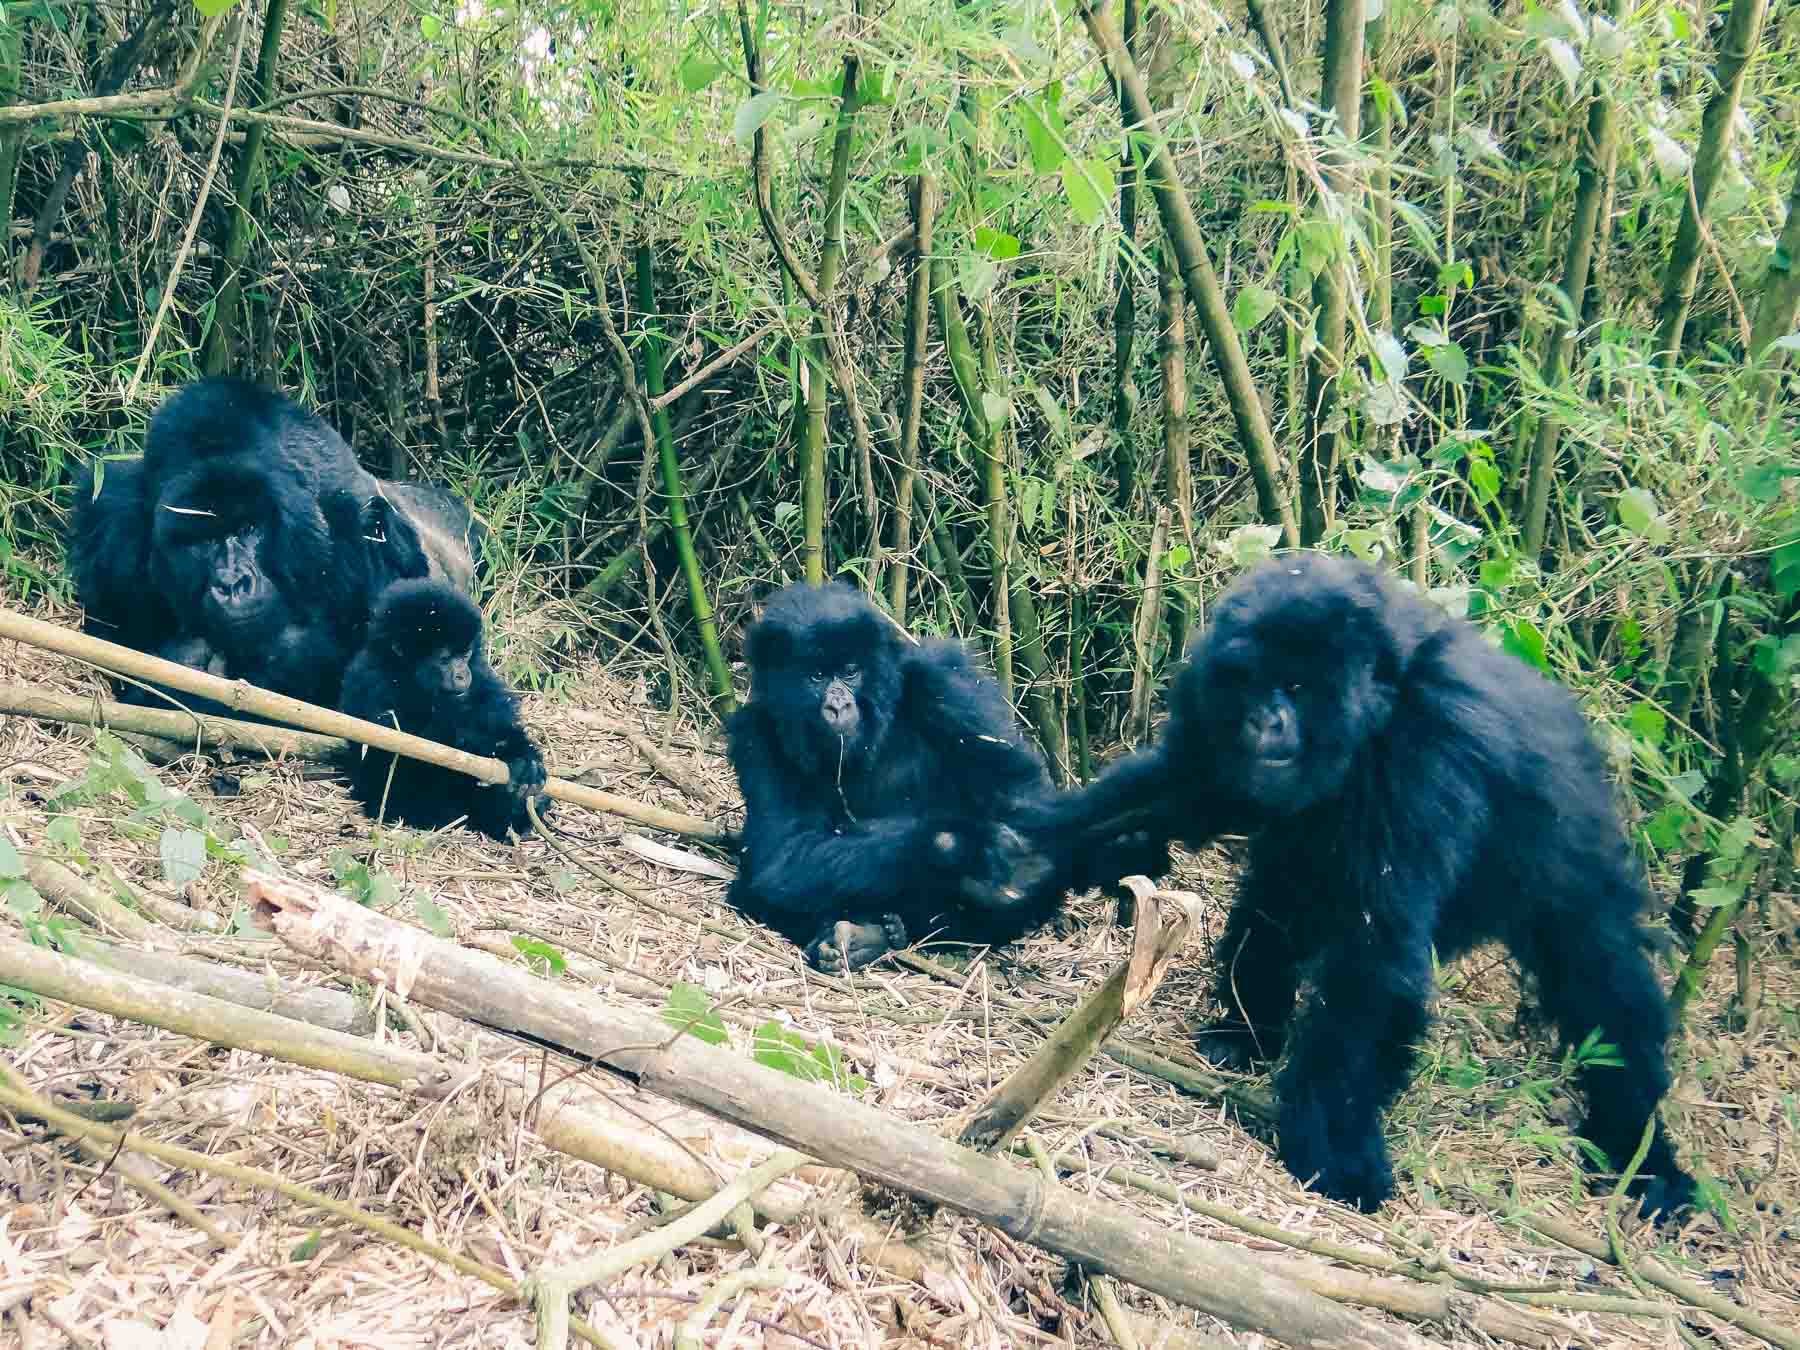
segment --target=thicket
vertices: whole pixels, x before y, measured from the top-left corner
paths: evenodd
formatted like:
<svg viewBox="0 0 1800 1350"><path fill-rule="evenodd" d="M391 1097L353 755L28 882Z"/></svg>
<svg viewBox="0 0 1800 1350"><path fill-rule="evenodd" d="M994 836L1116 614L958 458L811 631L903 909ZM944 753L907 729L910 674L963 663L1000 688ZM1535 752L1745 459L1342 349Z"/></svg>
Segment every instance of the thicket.
<svg viewBox="0 0 1800 1350"><path fill-rule="evenodd" d="M513 674L545 674L598 639L672 651L670 697L729 701L737 636L763 589L792 577L854 572L909 626L977 637L1063 775L1083 777L1112 742L1144 735L1154 689L1228 574L1274 545L1319 544L1385 560L1518 654L1582 690L1637 791L1640 841L1678 877L1678 913L1716 943L1746 897L1791 888L1795 857L1794 685L1800 672L1800 491L1792 356L1800 291L1800 8L1790 3L1548 5L1356 0L1291 5L950 3L462 4L267 1L205 14L178 0L3 0L0 17L0 207L9 298L0 303L0 558L15 598L60 586L55 541L76 459L135 451L146 415L167 388L205 371L252 373L311 399L378 471L451 481L494 520Z"/></svg>

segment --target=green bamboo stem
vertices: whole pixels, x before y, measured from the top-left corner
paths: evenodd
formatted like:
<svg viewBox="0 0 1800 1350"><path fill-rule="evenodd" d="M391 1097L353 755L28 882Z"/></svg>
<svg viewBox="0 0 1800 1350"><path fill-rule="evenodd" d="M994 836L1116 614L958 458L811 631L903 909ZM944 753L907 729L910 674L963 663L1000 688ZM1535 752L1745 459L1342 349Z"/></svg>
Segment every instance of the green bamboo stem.
<svg viewBox="0 0 1800 1350"><path fill-rule="evenodd" d="M658 407L651 415L664 492L668 502L668 522L687 587L691 606L721 714L729 714L736 706L729 670L724 659L713 611L697 558L687 512L686 497L667 408ZM647 240L640 240L635 249L636 300L646 324L643 347L645 393L652 401L665 391L665 352L657 324L653 253Z"/></svg>
<svg viewBox="0 0 1800 1350"><path fill-rule="evenodd" d="M1306 397L1307 424L1298 464L1301 541L1309 547L1321 541L1334 519L1339 458L1339 385L1346 354L1349 250L1345 248L1320 272L1314 283L1317 343L1308 362ZM1334 113L1347 147L1324 157L1324 182L1341 209L1347 210L1356 200L1357 180L1354 157L1349 148L1359 138L1364 40L1364 0L1327 0L1320 102Z"/></svg>
<svg viewBox="0 0 1800 1350"><path fill-rule="evenodd" d="M1548 336L1543 368L1543 382L1554 391L1564 382L1573 356L1576 324L1588 280L1599 212L1615 156L1615 116L1607 82L1596 80L1591 87L1586 133L1579 156L1578 180L1562 277L1562 292L1571 308L1571 314L1557 317ZM1527 473L1522 541L1524 555L1535 560L1541 556L1545 543L1549 501L1554 481L1559 423L1548 409L1539 420Z"/></svg>
<svg viewBox="0 0 1800 1350"><path fill-rule="evenodd" d="M929 336L931 287L930 264L935 206L935 183L929 175L913 178L908 192L914 233L907 295L902 376L899 472L894 505L893 561L890 579L890 606L896 621L905 626L909 595L909 565L912 546L913 505L924 400L924 387Z"/></svg>
<svg viewBox="0 0 1800 1350"><path fill-rule="evenodd" d="M1292 508L1280 486L1280 457L1223 292L1200 233L1199 227L1163 138L1143 79L1097 0L1078 0L1077 8L1094 44L1100 51L1139 132L1148 142L1147 176L1165 232L1179 260L1181 275L1207 338L1255 485L1260 516L1267 523L1279 526L1289 547L1299 545L1299 529Z"/></svg>
<svg viewBox="0 0 1800 1350"><path fill-rule="evenodd" d="M243 268L251 237L254 205L268 123L253 120L249 125L236 164L233 185L233 198L226 239L220 254L216 276L214 312L201 357L200 367L206 375L223 374L232 363L241 297ZM257 64L244 95L245 106L254 108L266 101L274 85L281 40L288 11L288 0L269 0Z"/></svg>
<svg viewBox="0 0 1800 1350"><path fill-rule="evenodd" d="M1137 223L1139 191L1139 160L1131 139L1131 115L1121 98L1121 117L1125 133L1118 182L1120 231L1117 249L1117 290L1112 316L1114 337L1113 406L1115 501L1121 510L1128 509L1136 484L1136 456L1130 430L1139 395L1132 373L1136 325ZM1139 0L1124 0L1122 26L1124 47L1135 63L1141 55Z"/></svg>
<svg viewBox="0 0 1800 1350"><path fill-rule="evenodd" d="M1780 383L1780 353L1771 351L1772 344L1793 329L1800 306L1800 169L1797 169L1789 197L1786 222L1769 260L1754 318L1749 354L1753 360L1767 363L1759 375L1765 397L1772 398Z"/></svg>
<svg viewBox="0 0 1800 1350"><path fill-rule="evenodd" d="M1766 0L1733 0L1719 43L1713 74L1716 88L1705 109L1691 176L1691 188L1666 268L1658 319L1657 355L1660 361L1672 361L1679 351L1696 283L1702 247L1702 222L1712 192L1727 161L1746 74L1759 39L1766 10Z"/></svg>

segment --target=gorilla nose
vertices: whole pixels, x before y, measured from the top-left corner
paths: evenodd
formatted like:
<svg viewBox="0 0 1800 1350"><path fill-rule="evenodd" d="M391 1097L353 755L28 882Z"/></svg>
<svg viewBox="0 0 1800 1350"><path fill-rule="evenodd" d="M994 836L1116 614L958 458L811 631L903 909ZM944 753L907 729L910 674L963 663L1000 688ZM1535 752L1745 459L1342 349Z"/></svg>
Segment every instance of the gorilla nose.
<svg viewBox="0 0 1800 1350"><path fill-rule="evenodd" d="M1247 736L1258 757L1268 760L1285 760L1293 757L1299 749L1296 719L1291 709L1284 704L1264 705L1253 712L1246 720Z"/></svg>
<svg viewBox="0 0 1800 1350"><path fill-rule="evenodd" d="M840 734L847 734L855 730L859 717L855 699L846 691L833 690L828 692L822 706L822 716L831 730Z"/></svg>
<svg viewBox="0 0 1800 1350"><path fill-rule="evenodd" d="M259 590L256 573L244 572L233 575L224 575L215 578L210 587L210 594L215 603L224 608L242 608L257 599Z"/></svg>

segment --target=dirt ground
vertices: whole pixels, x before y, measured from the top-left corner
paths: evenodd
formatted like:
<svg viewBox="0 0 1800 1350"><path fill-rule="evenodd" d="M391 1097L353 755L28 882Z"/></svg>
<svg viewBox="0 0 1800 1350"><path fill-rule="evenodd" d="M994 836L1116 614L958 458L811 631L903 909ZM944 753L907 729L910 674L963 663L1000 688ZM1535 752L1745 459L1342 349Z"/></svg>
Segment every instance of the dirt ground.
<svg viewBox="0 0 1800 1350"><path fill-rule="evenodd" d="M215 840L236 841L298 878L350 885L397 917L529 959L606 1000L659 1010L681 982L722 1008L736 1052L749 1054L750 1027L771 1017L842 1046L870 1101L903 1118L943 1131L1040 1043L1054 1009L1071 1007L1126 954L1109 900L1079 900L1064 924L969 969L955 982L885 965L859 976L848 999L808 978L794 954L724 906L725 882L640 842L651 837L697 859L695 845L565 805L553 817L558 840L498 845L460 828L429 835L373 828L325 766L191 755L155 766L155 779L198 805ZM1604 1243L1606 1205L1579 1182L1565 1074L1552 1046L1520 1016L1511 973L1498 952L1482 952L1444 971L1441 1018L1388 1128L1402 1192L1380 1215L1361 1216L1303 1191L1227 1105L1104 1057L1089 1063L1031 1129L1048 1153L1082 1160L1066 1184L1269 1261L1333 1262L1291 1250L1293 1240L1333 1243L1391 1267L1360 1274L1393 1285L1395 1262L1493 1288L1448 1300L1449 1317L1407 1323L1433 1343L1489 1344L1497 1334L1475 1305L1532 1306L1545 1345L1756 1345L1756 1338L1647 1282L1497 1216L1523 1206ZM528 1080L582 1072L529 1046L503 1044L444 1014L386 1006L377 1031L382 1041L483 1065L464 1090L437 1102L68 1005L21 999L0 1058L29 1089L61 1103L129 1103L132 1129L227 1167L262 1169L519 1280L649 1230L664 1206L649 1188L549 1148L503 1086L509 1065ZM0 1111L0 1345L107 1347L505 1347L533 1345L536 1326L521 1302L382 1232L238 1175L126 1153L96 1160L35 1124ZM774 1274L709 1316L697 1344L722 1347L1115 1345L1097 1302L1111 1291L1071 1274L1064 1261L969 1220L867 1194L864 1211L889 1227L929 1229L929 1251L954 1277L927 1290L863 1261L855 1245L810 1219L763 1228L757 1257L736 1237L691 1243L581 1296L577 1308L613 1346L667 1347L719 1281L754 1267ZM1688 1285L1794 1333L1800 1327L1799 992L1793 897L1777 896L1750 922L1750 1003L1742 1005L1730 953L1722 950L1672 1052L1679 1078L1667 1109L1675 1139L1729 1207L1659 1235L1628 1218L1623 1237L1639 1262L1654 1254ZM94 778L92 732L13 716L0 719L0 826L19 855L50 854L103 885L109 869L171 914L189 905L220 931L167 935L171 949L301 988L356 990L241 923L235 865L219 857L179 887L129 790L96 790L49 810L56 793ZM654 707L657 669L593 665L525 704L555 770L631 798L718 819L738 807L730 772L702 723ZM1171 883L1201 896L1207 921L1186 959L1121 1033L1185 1064L1231 882L1231 858L1218 849L1186 860ZM723 1123L589 1073L594 1102L678 1142L729 1180L771 1147ZM88 695L101 686L74 662L10 644L0 649L0 683ZM1263 1343L1120 1283L1122 1304L1206 1345ZM158 1180L228 1240L223 1246L124 1176ZM14 888L4 935L44 928ZM625 728L660 748L667 775L652 766Z"/></svg>

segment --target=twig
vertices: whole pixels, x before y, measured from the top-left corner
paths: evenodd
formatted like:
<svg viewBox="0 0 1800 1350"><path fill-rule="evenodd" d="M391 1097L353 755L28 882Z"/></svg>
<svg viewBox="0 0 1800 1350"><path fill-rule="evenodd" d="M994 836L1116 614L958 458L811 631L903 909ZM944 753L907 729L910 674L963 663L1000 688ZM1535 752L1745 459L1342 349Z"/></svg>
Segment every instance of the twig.
<svg viewBox="0 0 1800 1350"><path fill-rule="evenodd" d="M38 1115L70 1138L89 1140L109 1150L123 1148L180 1168L267 1190L325 1212L473 1278L479 1279L509 1298L523 1298L521 1286L498 1269L459 1254L419 1236L407 1228L265 1170L228 1162L213 1156L88 1122L43 1100L29 1090L10 1065L0 1064L0 1105ZM570 1327L591 1344L606 1347L609 1343L588 1324L571 1319Z"/></svg>
<svg viewBox="0 0 1800 1350"><path fill-rule="evenodd" d="M768 1186L812 1160L799 1152L784 1149L743 1175L672 1223L580 1262L542 1272L528 1282L530 1295L538 1316L538 1350L565 1350L570 1322L569 1301L574 1291L609 1279L642 1262L653 1261L702 1236L723 1221L735 1208L761 1194Z"/></svg>
<svg viewBox="0 0 1800 1350"><path fill-rule="evenodd" d="M162 284L162 292L156 313L144 339L140 356L123 400L128 405L135 401L141 382L153 355L161 326L174 299L179 279L191 250L215 179L227 128L227 121L222 118L215 134L208 161L181 244ZM248 25L240 9L237 20L237 36L226 89L224 108L228 112L234 100Z"/></svg>

